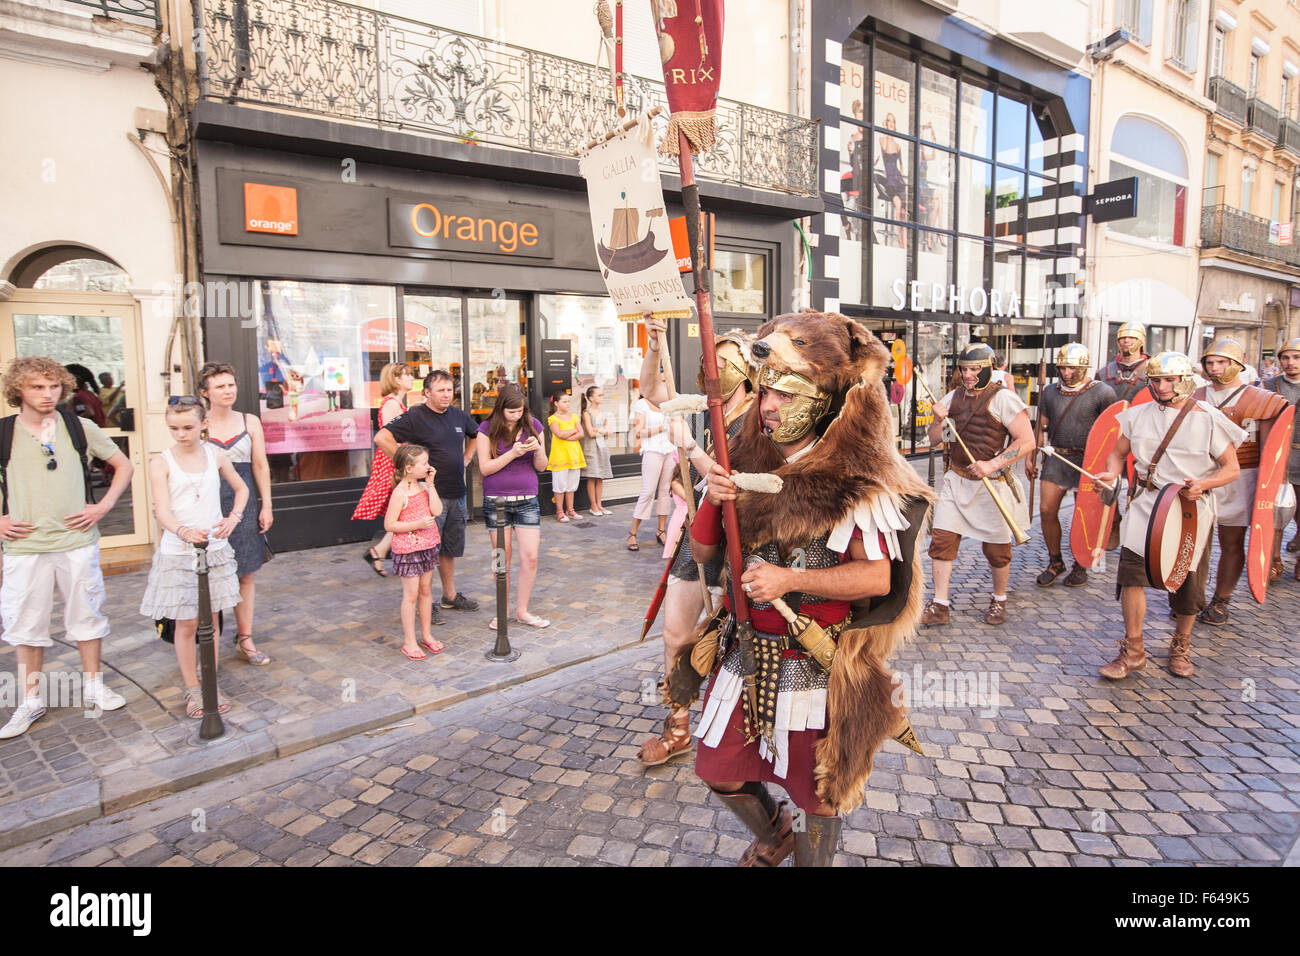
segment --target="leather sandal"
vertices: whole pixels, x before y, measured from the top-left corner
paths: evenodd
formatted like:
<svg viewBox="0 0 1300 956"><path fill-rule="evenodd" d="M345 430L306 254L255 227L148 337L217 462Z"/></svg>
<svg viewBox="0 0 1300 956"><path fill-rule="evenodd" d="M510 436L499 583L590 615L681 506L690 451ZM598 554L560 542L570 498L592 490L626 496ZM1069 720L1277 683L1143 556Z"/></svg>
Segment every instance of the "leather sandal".
<svg viewBox="0 0 1300 956"><path fill-rule="evenodd" d="M249 650L245 642L252 642L252 634L236 634L236 640L237 654L251 665L264 666L271 662L271 657L259 650Z"/></svg>
<svg viewBox="0 0 1300 956"><path fill-rule="evenodd" d="M744 867L776 867L795 850L796 840L793 830L793 815L786 807L785 800L776 805L763 783L748 782L740 790L730 793L713 791L730 811L743 821L757 839L742 854L738 865Z"/></svg>
<svg viewBox="0 0 1300 956"><path fill-rule="evenodd" d="M1060 558L1050 561L1049 566L1036 577L1036 584L1041 587L1047 587L1053 584L1058 577L1066 573L1066 566Z"/></svg>
<svg viewBox="0 0 1300 956"><path fill-rule="evenodd" d="M675 718L671 714L665 719L664 732L659 736L650 738L643 743L638 754L638 760L646 767L659 766L679 755L691 752L693 743L689 727L690 721L689 712Z"/></svg>
<svg viewBox="0 0 1300 956"><path fill-rule="evenodd" d="M629 532L627 536L628 542L626 546L628 551L639 551L639 546L635 532Z"/></svg>
<svg viewBox="0 0 1300 956"><path fill-rule="evenodd" d="M1071 570L1062 583L1067 587L1078 587L1085 586L1088 582L1088 573L1086 568L1075 562Z"/></svg>

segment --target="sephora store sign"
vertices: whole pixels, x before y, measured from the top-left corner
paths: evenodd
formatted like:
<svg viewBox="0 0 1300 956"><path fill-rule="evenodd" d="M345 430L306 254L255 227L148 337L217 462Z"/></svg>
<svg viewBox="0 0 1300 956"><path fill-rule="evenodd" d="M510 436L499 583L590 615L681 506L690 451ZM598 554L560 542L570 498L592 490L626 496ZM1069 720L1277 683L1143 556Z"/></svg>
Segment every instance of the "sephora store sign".
<svg viewBox="0 0 1300 956"><path fill-rule="evenodd" d="M961 315L1021 318L1021 301L1015 290L1006 291L996 288L989 290L978 286L967 289L960 286L914 280L908 281L901 277L893 280L891 308L895 311L930 312Z"/></svg>

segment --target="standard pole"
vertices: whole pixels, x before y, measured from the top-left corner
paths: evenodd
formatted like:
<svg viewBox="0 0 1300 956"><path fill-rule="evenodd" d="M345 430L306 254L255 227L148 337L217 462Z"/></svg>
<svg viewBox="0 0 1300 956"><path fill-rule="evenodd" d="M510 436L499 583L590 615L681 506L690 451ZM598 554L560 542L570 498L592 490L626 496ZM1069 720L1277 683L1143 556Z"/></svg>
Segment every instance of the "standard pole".
<svg viewBox="0 0 1300 956"><path fill-rule="evenodd" d="M510 662L519 658L520 652L511 647L508 637L508 564L503 544L505 527L495 529L494 542L493 565L496 581L496 603L497 637L493 648L485 655L487 659L496 662ZM505 512L503 507L498 514Z"/></svg>
<svg viewBox="0 0 1300 956"><path fill-rule="evenodd" d="M208 542L196 544L197 552L198 615L197 638L203 711L198 738L205 741L221 737L225 733L223 721L218 711L218 699L216 679L216 651L213 631L207 555Z"/></svg>

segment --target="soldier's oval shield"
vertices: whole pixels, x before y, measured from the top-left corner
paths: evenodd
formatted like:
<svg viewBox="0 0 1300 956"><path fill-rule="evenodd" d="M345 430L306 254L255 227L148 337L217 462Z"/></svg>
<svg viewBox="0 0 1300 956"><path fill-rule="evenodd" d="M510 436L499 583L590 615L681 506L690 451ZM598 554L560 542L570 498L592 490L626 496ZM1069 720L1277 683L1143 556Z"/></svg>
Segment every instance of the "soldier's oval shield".
<svg viewBox="0 0 1300 956"><path fill-rule="evenodd" d="M1279 486L1286 481L1296 407L1289 405L1278 415L1270 429L1267 440L1261 449L1259 469L1252 514L1247 559L1247 571L1250 591L1255 600L1264 603L1268 584L1274 536L1280 532L1275 528L1274 511Z"/></svg>
<svg viewBox="0 0 1300 956"><path fill-rule="evenodd" d="M1075 561L1083 567L1092 567L1095 553L1106 543L1116 508L1103 506L1100 495L1100 490L1090 478L1081 475L1075 498L1075 507L1070 530L1070 548ZM1090 430L1086 444L1083 466L1086 471L1096 474L1105 470L1106 462L1120 435L1117 416L1128 407L1128 403L1121 400L1107 407L1097 419Z"/></svg>

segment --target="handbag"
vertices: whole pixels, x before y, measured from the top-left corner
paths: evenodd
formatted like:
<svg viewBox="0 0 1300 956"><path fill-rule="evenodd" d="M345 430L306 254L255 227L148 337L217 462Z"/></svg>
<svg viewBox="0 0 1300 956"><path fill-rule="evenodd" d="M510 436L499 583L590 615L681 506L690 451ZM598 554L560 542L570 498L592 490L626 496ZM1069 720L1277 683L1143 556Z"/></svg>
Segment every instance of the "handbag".
<svg viewBox="0 0 1300 956"><path fill-rule="evenodd" d="M174 644L175 624L174 619L165 618L161 619L155 619L154 623L158 638L169 644ZM218 641L224 629L224 611L219 611L217 629L213 639Z"/></svg>

